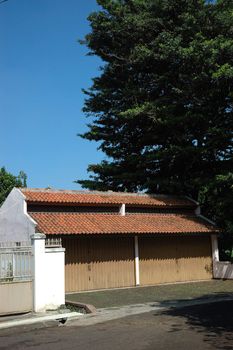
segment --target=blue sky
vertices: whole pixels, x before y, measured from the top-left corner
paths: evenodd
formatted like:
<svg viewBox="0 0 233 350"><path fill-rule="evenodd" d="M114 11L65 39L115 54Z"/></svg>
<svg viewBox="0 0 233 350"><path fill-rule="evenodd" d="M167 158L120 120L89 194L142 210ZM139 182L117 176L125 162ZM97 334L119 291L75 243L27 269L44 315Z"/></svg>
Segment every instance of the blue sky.
<svg viewBox="0 0 233 350"><path fill-rule="evenodd" d="M84 96L80 89L90 87L92 78L99 74L100 60L96 57L86 56L87 48L77 43L77 39L83 38L90 30L87 19L90 12L97 10L96 0L9 0L0 5L0 115L1 119L0 138L0 167L4 166L16 176L20 170L25 171L28 177L28 187L45 187L50 186L56 188L80 189L79 185L72 183L76 179L84 179L88 176L86 171L88 164L98 162L105 157L97 148L97 144L78 138L76 134L85 131L88 120L83 113Z"/></svg>

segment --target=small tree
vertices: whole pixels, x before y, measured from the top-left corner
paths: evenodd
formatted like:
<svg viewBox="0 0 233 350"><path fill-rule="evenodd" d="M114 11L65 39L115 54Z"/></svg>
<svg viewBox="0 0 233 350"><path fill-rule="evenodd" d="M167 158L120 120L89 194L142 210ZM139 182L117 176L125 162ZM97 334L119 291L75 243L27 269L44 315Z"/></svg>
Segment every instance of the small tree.
<svg viewBox="0 0 233 350"><path fill-rule="evenodd" d="M14 175L6 171L5 167L2 167L0 170L0 205L2 204L10 192L13 188L14 187L25 187L27 186L26 181L27 177L25 173L22 171L21 170L18 176L14 176Z"/></svg>

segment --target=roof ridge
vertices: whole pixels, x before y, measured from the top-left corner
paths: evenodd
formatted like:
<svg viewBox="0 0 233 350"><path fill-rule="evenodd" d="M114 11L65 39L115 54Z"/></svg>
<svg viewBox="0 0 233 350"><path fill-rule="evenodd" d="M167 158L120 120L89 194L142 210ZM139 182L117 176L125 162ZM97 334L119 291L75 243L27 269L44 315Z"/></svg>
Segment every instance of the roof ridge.
<svg viewBox="0 0 233 350"><path fill-rule="evenodd" d="M100 191L78 190L69 190L65 189L47 188L27 188L23 187L25 188L18 188L23 192L32 192L51 193L55 193L74 194L93 195L114 196L124 196L141 197L162 198L160 199L167 198L176 198L185 199L191 202L192 202L192 200L184 195L177 195L159 194L153 193L131 192L118 192L109 190L107 191Z"/></svg>
<svg viewBox="0 0 233 350"><path fill-rule="evenodd" d="M125 218L123 217L143 216L152 216L150 217L157 216L167 216L165 217L172 216L181 216L193 218L199 218L204 220L204 217L200 216L201 215L182 213L160 213L162 212L154 213L126 213L125 215L121 215L117 212L113 213L103 212L79 212L71 211L73 212L65 211L28 211L29 215L38 214L51 215L55 214L56 215L75 215L80 216L78 215L89 216L119 216Z"/></svg>

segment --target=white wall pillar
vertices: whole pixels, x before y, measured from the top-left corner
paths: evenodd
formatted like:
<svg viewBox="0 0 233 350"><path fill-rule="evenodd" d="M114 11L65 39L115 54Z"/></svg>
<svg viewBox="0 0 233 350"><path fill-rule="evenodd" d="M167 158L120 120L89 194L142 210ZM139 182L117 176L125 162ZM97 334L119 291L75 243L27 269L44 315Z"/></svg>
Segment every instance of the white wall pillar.
<svg viewBox="0 0 233 350"><path fill-rule="evenodd" d="M125 216L125 204L121 204L119 211L119 213L121 216Z"/></svg>
<svg viewBox="0 0 233 350"><path fill-rule="evenodd" d="M37 233L31 236L32 244L32 248L33 258L32 262L33 266L33 312L43 312L47 309L57 309L61 305L65 303L65 275L64 271L65 267L65 249L61 247L45 248L45 241L46 235Z"/></svg>
<svg viewBox="0 0 233 350"><path fill-rule="evenodd" d="M212 234L214 235L211 235L211 239L212 251L212 255L213 263L219 261L219 256L218 243L218 239L216 234Z"/></svg>
<svg viewBox="0 0 233 350"><path fill-rule="evenodd" d="M46 289L45 282L45 273L46 269L45 262L45 235L43 234L37 233L31 236L32 246L32 251L33 257L32 261L33 271L33 312L41 312L45 311L45 287Z"/></svg>
<svg viewBox="0 0 233 350"><path fill-rule="evenodd" d="M135 256L135 283L137 285L135 286L140 285L140 280L139 263L139 251L138 240L138 236L135 236L134 239Z"/></svg>
<svg viewBox="0 0 233 350"><path fill-rule="evenodd" d="M61 247L53 248L45 248L46 274L45 272L46 280L46 309L57 309L60 305L65 304L65 249Z"/></svg>
<svg viewBox="0 0 233 350"><path fill-rule="evenodd" d="M218 243L218 239L216 233L215 235L211 235L211 240L212 252L213 270L213 278L219 278L218 275L219 275L218 270L219 270L218 266L219 262L219 256Z"/></svg>

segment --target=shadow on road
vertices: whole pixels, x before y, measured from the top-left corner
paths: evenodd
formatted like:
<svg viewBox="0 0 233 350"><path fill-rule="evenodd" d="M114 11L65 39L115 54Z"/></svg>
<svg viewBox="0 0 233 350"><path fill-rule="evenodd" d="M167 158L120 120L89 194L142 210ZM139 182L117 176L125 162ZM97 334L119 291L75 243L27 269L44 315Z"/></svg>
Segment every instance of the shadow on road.
<svg viewBox="0 0 233 350"><path fill-rule="evenodd" d="M216 348L216 349L227 350L233 349L233 301L227 300L229 301L219 301L211 303L177 308L171 308L160 313L163 315L173 317L175 322L172 326L169 332L178 332L183 330L182 323L177 321L181 318L185 320L185 326L192 330L199 333L203 333L203 340ZM232 293L218 293L218 297L233 297ZM207 295L196 299L197 302L207 298ZM184 303L183 299L180 303Z"/></svg>

